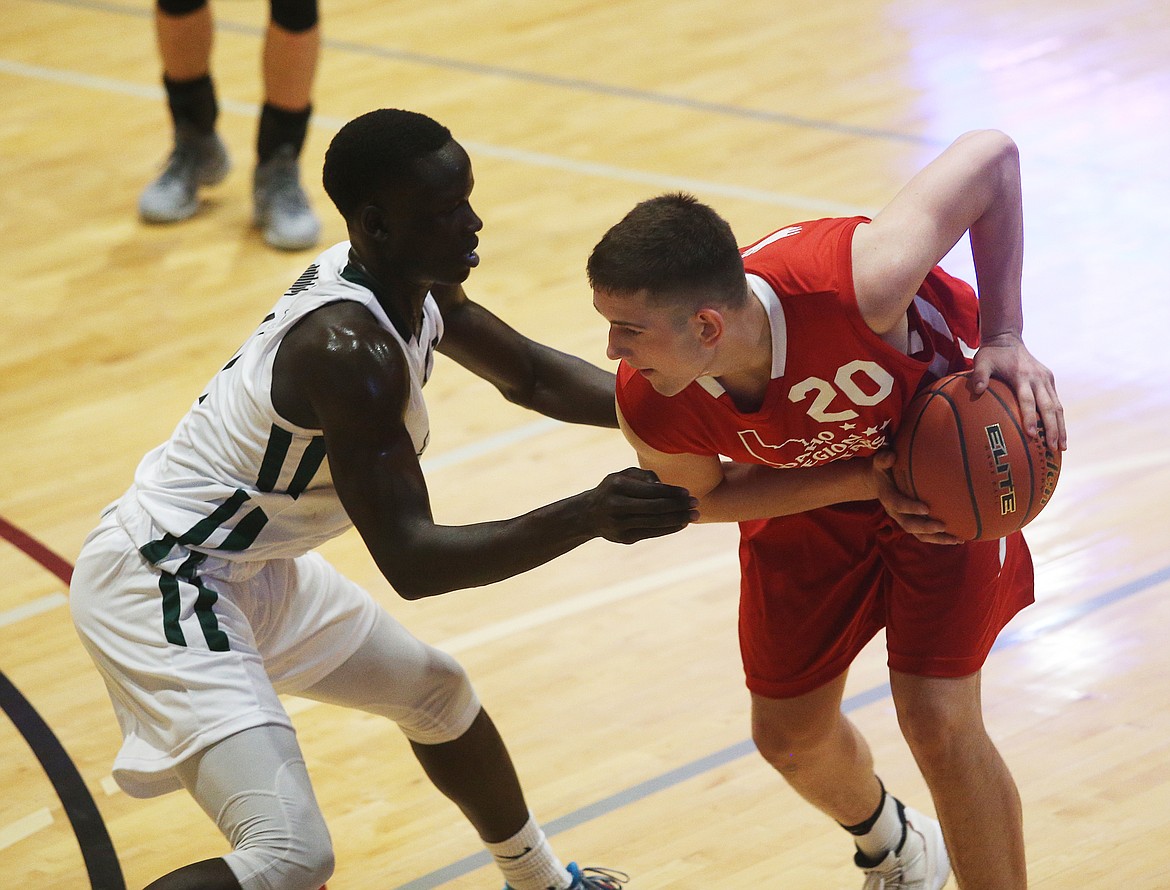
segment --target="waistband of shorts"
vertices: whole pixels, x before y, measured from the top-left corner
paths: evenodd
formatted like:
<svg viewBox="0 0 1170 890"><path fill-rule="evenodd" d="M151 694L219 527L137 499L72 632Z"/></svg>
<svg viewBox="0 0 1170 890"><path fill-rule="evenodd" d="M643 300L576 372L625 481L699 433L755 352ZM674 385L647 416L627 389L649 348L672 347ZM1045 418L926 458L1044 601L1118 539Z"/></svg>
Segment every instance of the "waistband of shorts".
<svg viewBox="0 0 1170 890"><path fill-rule="evenodd" d="M103 518L113 512L113 518L125 532L144 559L160 571L176 575L195 553L202 557L197 566L199 576L218 578L227 581L243 581L254 576L262 570L266 562L258 560L250 561L225 560L175 541L165 556L157 560L149 560L141 550L152 542L163 540L168 536L168 532L158 526L150 515L137 500L138 488L133 484L119 499L103 511Z"/></svg>

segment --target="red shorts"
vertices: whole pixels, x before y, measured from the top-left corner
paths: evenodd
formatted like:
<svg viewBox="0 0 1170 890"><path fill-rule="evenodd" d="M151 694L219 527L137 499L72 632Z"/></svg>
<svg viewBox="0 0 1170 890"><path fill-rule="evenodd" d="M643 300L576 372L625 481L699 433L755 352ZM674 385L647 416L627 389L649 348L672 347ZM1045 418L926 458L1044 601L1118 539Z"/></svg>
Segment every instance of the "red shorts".
<svg viewBox="0 0 1170 890"><path fill-rule="evenodd" d="M788 698L808 693L843 673L870 639L885 626L889 668L905 673L931 677L962 677L980 670L999 632L1016 613L1035 600L1031 557L1020 532L1001 540L953 545L927 545L902 531L876 501L832 506L791 516L741 523L740 563L742 573L739 628L741 652L749 690L769 698Z"/></svg>

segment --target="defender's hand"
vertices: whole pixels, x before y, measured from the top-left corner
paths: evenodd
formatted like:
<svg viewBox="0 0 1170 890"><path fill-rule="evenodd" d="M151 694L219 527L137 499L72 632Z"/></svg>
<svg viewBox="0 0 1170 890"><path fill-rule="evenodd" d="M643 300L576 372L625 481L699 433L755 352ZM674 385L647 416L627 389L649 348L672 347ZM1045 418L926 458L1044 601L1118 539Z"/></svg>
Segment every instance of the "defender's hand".
<svg viewBox="0 0 1170 890"><path fill-rule="evenodd" d="M697 501L685 488L661 483L653 471L637 468L630 468L608 475L597 487L585 493L586 507L598 535L612 542L628 544L649 538L658 537L679 531L698 519Z"/></svg>

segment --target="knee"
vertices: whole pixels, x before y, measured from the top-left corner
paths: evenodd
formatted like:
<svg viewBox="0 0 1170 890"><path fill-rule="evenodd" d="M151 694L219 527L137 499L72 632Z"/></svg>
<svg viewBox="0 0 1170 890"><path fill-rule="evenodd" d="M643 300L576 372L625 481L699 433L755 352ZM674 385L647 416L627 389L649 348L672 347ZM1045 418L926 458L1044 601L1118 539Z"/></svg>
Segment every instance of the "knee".
<svg viewBox="0 0 1170 890"><path fill-rule="evenodd" d="M335 860L332 843L325 821L311 794L305 794L309 781L302 761L293 761L281 769L275 793L269 794L250 792L240 794L225 803L217 821L234 848L225 858L244 890L318 890L333 875Z"/></svg>
<svg viewBox="0 0 1170 890"><path fill-rule="evenodd" d="M320 890L333 874L335 863L331 845L309 850L302 841L280 849L253 847L238 848L225 858L243 890Z"/></svg>
<svg viewBox="0 0 1170 890"><path fill-rule="evenodd" d="M436 649L430 649L426 670L410 708L395 718L401 729L411 741L421 744L440 744L451 741L463 735L480 709L480 703L466 672L460 663L449 655Z"/></svg>
<svg viewBox="0 0 1170 890"><path fill-rule="evenodd" d="M761 756L780 773L793 773L811 757L815 755L816 750L824 744L831 732L831 726L814 721L782 721L775 719L765 719L753 714L752 725L752 739Z"/></svg>
<svg viewBox="0 0 1170 890"><path fill-rule="evenodd" d="M289 851L287 864L290 873L276 886L283 888L296 888L296 890L319 890L332 877L335 867L335 858L331 842L310 848L303 843L298 843L299 849Z"/></svg>
<svg viewBox="0 0 1170 890"><path fill-rule="evenodd" d="M941 697L915 697L911 702L895 701L900 730L917 761L945 761L987 734L978 708Z"/></svg>
<svg viewBox="0 0 1170 890"><path fill-rule="evenodd" d="M272 821L267 824L253 823L232 838L234 850L225 857L244 890L318 890L333 875L335 860L332 844L323 822L291 814L285 822Z"/></svg>

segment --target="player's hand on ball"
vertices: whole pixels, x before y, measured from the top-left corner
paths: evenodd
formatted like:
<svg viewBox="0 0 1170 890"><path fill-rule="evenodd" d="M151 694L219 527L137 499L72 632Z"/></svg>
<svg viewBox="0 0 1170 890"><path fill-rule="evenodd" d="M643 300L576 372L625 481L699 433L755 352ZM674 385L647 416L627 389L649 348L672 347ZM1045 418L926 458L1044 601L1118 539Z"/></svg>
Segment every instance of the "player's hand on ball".
<svg viewBox="0 0 1170 890"><path fill-rule="evenodd" d="M1030 437L1037 439L1042 431L1049 446L1061 452L1067 449L1067 434L1062 403L1057 392L1053 372L1033 356L1018 336L1013 333L1002 333L985 339L974 357L974 365L968 383L972 393L977 395L987 389L991 376L997 377L1007 383L1015 394L1025 429Z"/></svg>
<svg viewBox="0 0 1170 890"><path fill-rule="evenodd" d="M927 543L944 544L962 543L960 539L946 532L945 524L929 515L929 509L926 504L907 495L898 489L893 480L892 469L895 459L894 450L886 448L876 453L872 461L872 470L878 498L889 515L908 533Z"/></svg>
<svg viewBox="0 0 1170 890"><path fill-rule="evenodd" d="M612 542L629 544L649 538L662 536L679 531L698 519L698 501L684 488L659 482L655 472L638 468L629 468L609 475L595 488L585 494L587 512L593 522L596 534Z"/></svg>

